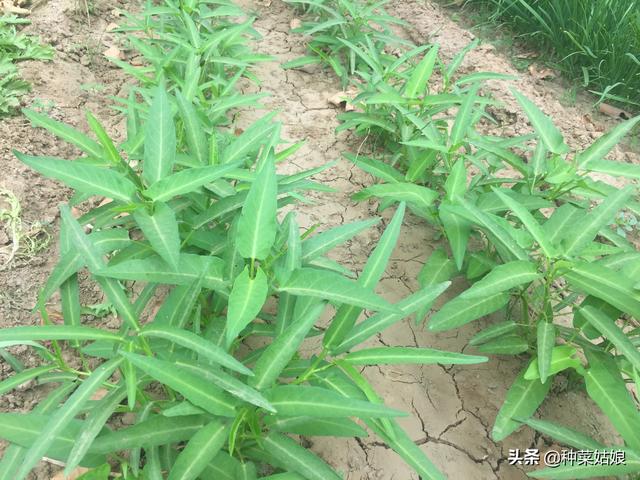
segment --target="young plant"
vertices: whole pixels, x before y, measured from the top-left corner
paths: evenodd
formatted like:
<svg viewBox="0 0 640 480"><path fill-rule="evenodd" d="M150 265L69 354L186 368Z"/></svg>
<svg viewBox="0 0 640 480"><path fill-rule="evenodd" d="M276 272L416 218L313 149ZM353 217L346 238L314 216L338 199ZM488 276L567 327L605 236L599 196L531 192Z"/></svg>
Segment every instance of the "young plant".
<svg viewBox="0 0 640 480"><path fill-rule="evenodd" d="M53 49L48 46L41 45L38 38L30 35L25 35L18 32L17 26L29 24L28 20L18 18L14 15L2 15L0 19L0 116L10 114L19 106L21 97L30 91L30 85L20 77L15 63L29 59L40 60L51 60L53 56Z"/></svg>
<svg viewBox="0 0 640 480"><path fill-rule="evenodd" d="M359 45L372 44L376 52L383 52L386 46L412 46L412 44L394 35L391 29L391 25L404 25L402 21L387 14L382 7L388 1L382 1L371 3L362 3L358 1L342 0L331 2L320 0L286 0L289 4L306 6L308 15L314 17L291 31L313 37L308 44L309 55L283 64L283 68L297 68L311 64L329 64L336 75L341 79L343 88L348 85L350 76L367 66L354 50Z"/></svg>

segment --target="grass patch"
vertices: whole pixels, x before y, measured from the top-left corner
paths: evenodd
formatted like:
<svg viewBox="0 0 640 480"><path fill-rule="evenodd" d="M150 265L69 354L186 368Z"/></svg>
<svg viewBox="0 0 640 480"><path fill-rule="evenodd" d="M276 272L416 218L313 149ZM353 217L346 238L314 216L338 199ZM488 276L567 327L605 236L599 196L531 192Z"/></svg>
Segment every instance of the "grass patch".
<svg viewBox="0 0 640 480"><path fill-rule="evenodd" d="M640 60L637 55L640 50L640 12L637 0L566 1L562 0L468 0L467 5L481 8L487 13L489 21L505 24L534 44L537 49L549 55L552 62L569 77L600 97L599 101L608 100L640 107Z"/></svg>

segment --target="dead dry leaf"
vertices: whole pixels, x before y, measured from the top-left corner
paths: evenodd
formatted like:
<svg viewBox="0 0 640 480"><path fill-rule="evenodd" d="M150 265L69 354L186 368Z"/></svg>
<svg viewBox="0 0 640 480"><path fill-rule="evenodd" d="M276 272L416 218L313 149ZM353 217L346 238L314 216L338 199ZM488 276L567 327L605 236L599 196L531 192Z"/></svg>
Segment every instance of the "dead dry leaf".
<svg viewBox="0 0 640 480"><path fill-rule="evenodd" d="M540 55L536 52L524 52L515 56L517 57L515 58L522 59L531 59L536 58Z"/></svg>
<svg viewBox="0 0 640 480"><path fill-rule="evenodd" d="M554 79L556 76L555 72L551 69L537 66L535 64L531 64L528 69L530 74L536 79L541 80Z"/></svg>
<svg viewBox="0 0 640 480"><path fill-rule="evenodd" d="M355 110L355 106L351 103L353 99L359 93L354 89L350 88L345 91L335 93L328 96L327 100L329 104L334 106L338 108L341 108L348 112Z"/></svg>
<svg viewBox="0 0 640 480"><path fill-rule="evenodd" d="M122 53L120 49L115 46L111 46L106 50L103 53L104 56L108 58L114 58L122 60L124 58Z"/></svg>
<svg viewBox="0 0 640 480"><path fill-rule="evenodd" d="M26 16L31 14L31 10L21 7L26 3L22 0L17 1L12 0L3 0L0 4L0 12L7 14L13 14Z"/></svg>
<svg viewBox="0 0 640 480"><path fill-rule="evenodd" d="M631 118L631 114L621 109L605 103L601 103L599 106L599 111L604 114L613 117L620 118L626 120Z"/></svg>
<svg viewBox="0 0 640 480"><path fill-rule="evenodd" d="M117 24L113 22L108 24L105 30L107 32L111 32L118 28L118 24Z"/></svg>
<svg viewBox="0 0 640 480"><path fill-rule="evenodd" d="M84 467L78 467L72 471L68 476L64 476L64 471L57 472L57 474L50 478L50 480L77 480L80 476L89 471L89 469Z"/></svg>
<svg viewBox="0 0 640 480"><path fill-rule="evenodd" d="M63 314L59 311L52 310L46 309L47 315L49 322L50 322L54 324L60 325L64 324L64 319Z"/></svg>
<svg viewBox="0 0 640 480"><path fill-rule="evenodd" d="M100 400L106 396L108 392L108 390L104 388L98 388L91 397L90 399L93 400Z"/></svg>

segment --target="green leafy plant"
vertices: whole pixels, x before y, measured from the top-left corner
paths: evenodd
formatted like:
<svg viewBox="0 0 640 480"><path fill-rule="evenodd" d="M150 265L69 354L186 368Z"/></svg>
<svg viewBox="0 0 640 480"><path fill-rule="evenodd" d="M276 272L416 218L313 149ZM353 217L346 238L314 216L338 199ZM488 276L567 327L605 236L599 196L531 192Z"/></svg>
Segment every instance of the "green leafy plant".
<svg viewBox="0 0 640 480"><path fill-rule="evenodd" d="M284 63L283 68L297 68L312 64L328 64L341 80L344 88L349 82L349 78L363 67L367 68L364 58L356 53L357 46L367 44L383 57L386 46L411 46L410 42L404 41L392 33L391 26L405 24L398 19L387 14L382 7L388 1L368 2L357 2L346 0L333 1L315 0L286 0L293 5L306 7L310 19L303 22L301 26L291 31L311 36L312 40L308 44L309 55Z"/></svg>
<svg viewBox="0 0 640 480"><path fill-rule="evenodd" d="M406 205L401 203L356 281L347 269L324 254L376 223L377 219L343 225L315 234L300 231L293 211L282 217L280 208L298 199L304 190L325 188L307 179L326 167L290 175L277 175L276 164L294 151L291 147L280 150L280 126L268 114L238 136L219 142L224 133L209 117L209 132L203 115L216 100L207 96L188 100L179 85L160 75L157 86L142 95L150 103L136 106L132 96L126 109L129 140L117 146L92 114L86 116L94 138L34 111L24 111L33 124L46 129L79 148L85 156L72 160L16 154L26 165L75 189L74 203L98 195L109 200L75 219L68 205L61 205L60 259L40 293L37 308L44 320L43 326L6 328L0 332L0 351L17 372L0 383L0 394L30 381L59 384L30 414L0 413L0 436L11 443L0 463L0 478L23 479L44 455L64 462L67 475L79 465L92 468L87 474L100 479L114 470L125 478L180 479L299 478L318 479L341 478L329 465L286 434L366 437L366 425L424 478L444 478L394 419L406 414L388 407L355 366L385 364L466 364L486 361L486 357L421 348L392 347L356 349L363 341L419 310L427 309L449 285L447 281L425 287L394 305L374 293L399 236ZM89 324L82 312L98 313L81 302L79 272L86 269L116 314L119 328L111 329ZM40 366L26 369L4 349L18 344L29 346L43 360ZM46 302L59 289L65 325L49 323ZM311 357L299 353L306 338L317 336L324 340ZM125 412L134 415L133 425L112 430L116 419ZM161 7L147 6L159 18L165 14ZM181 13L209 1L180 6ZM375 313L364 321L357 322L365 309ZM168 2L167 16L173 15L175 6Z"/></svg>
<svg viewBox="0 0 640 480"><path fill-rule="evenodd" d="M20 98L30 91L30 85L20 77L16 66L16 62L32 59L41 60L49 60L53 58L53 51L51 47L41 45L36 37L19 33L17 27L21 25L30 24L28 20L21 19L13 15L2 15L0 19L0 116L12 113L20 103Z"/></svg>
<svg viewBox="0 0 640 480"><path fill-rule="evenodd" d="M102 213L90 212L77 221L63 204L61 259L41 293L40 306L56 288L61 290L65 326L13 327L0 332L3 345L32 344L45 361L42 366L24 370L0 384L3 392L32 379L61 382L59 391L74 392L46 417L36 412L25 415L9 413L0 415L3 437L14 444L12 455L5 456L2 473L22 479L43 455L65 460L67 473L78 465L97 466L112 458L138 476L140 465L134 460L125 463L116 452L144 450L144 474L158 477L166 470L171 478L205 478L220 470L232 479L235 471L262 469L262 465L299 474L304 478L340 478L326 464L282 433L359 436L367 433L347 417L359 417L427 479L441 476L392 419L404 413L386 407L354 366L390 363L478 363L487 358L418 348L382 348L335 354L355 345L433 301L448 286L446 282L424 289L394 306L372 293L398 237L404 210L402 204L357 282L341 275L322 255L373 222L338 227L303 240L293 214L277 222L278 192L291 184L291 177L276 176L273 149L258 157L256 170L241 169L236 163L186 168L174 172L175 134L168 96L159 88L150 110L150 121L163 128L146 128L147 145L161 145L161 150L146 148L141 172L118 172L118 167L16 154L30 166L81 191L109 195L114 199ZM81 325L77 271L86 267L115 308L122 323L119 332ZM306 359L296 354L306 336L322 333L313 326L330 304L337 306L325 337L325 350ZM219 198L206 187L217 179L247 178L235 187L239 194ZM136 413L135 425L115 431L103 430L110 417L127 410ZM264 336L273 338L267 346L244 355L239 343ZM72 365L61 352L61 341L79 352L82 365ZM379 312L361 324L354 323L364 308ZM277 314L267 312L264 305L278 296ZM153 293L162 285L173 286L167 296ZM90 218L96 223L88 236L82 227ZM90 400L99 388L108 392L100 401ZM96 147L76 131L74 139ZM55 348L51 354L41 342L52 341ZM162 303L154 314L148 311L156 300ZM94 357L107 361L91 369ZM106 148L101 156L105 165L110 158ZM141 286L134 295L128 281ZM180 453L175 447L183 442L187 444Z"/></svg>
<svg viewBox="0 0 640 480"><path fill-rule="evenodd" d="M364 62L354 81L360 92L353 102L357 110L343 114L340 129L352 129L370 140L371 157L347 155L354 163L383 182L358 191L354 199L379 198L383 208L400 201L438 228L447 240L452 259L444 248L434 251L417 279L424 289L462 274L472 286L440 308L426 323L432 332L455 329L494 312L503 312L504 320L482 330L469 342L482 353L514 355L529 352L534 357L515 380L496 419L492 432L494 440L503 440L524 423L576 448L600 448L581 434L555 424L530 418L549 393L554 375L570 370L583 379L587 393L608 417L622 438L629 464L592 467L569 465L532 473L535 477L574 478L639 472L636 433L640 424L636 401L628 392L624 384L638 384L639 337L636 248L611 226L624 210L637 215L636 186L617 188L590 177L593 171L632 180L640 176L637 166L603 159L612 148L639 123L640 116L621 124L582 151L570 151L556 125L532 102L514 89L513 93L528 117L535 133L524 137L498 138L479 134L479 121L490 120L483 108L492 101L480 95L482 81L503 76L480 72L456 78L455 73L468 48L446 66L437 58L437 44L411 50L392 63L376 61L374 48L350 47ZM441 86L432 85L431 77L438 69ZM572 326L566 326L566 316L572 317Z"/></svg>

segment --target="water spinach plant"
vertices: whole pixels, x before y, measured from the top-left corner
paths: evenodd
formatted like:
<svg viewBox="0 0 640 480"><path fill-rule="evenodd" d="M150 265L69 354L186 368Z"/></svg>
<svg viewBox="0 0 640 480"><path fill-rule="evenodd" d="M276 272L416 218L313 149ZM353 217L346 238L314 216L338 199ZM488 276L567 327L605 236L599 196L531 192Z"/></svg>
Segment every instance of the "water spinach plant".
<svg viewBox="0 0 640 480"><path fill-rule="evenodd" d="M428 286L393 305L374 292L399 236L406 207L401 202L358 278L324 254L378 222L378 218L334 227L317 234L300 230L294 211L281 210L301 197L305 190L325 188L308 178L323 168L280 176L275 167L295 150L295 146L281 148L280 126L269 113L237 136L228 128L229 100L252 104L224 84L237 82L237 75L250 75L250 67L228 59L215 63L219 50L204 59L207 41L220 17L239 12L227 2L191 1L154 6L149 2L143 16L154 39L166 33L166 42L137 43L151 64L139 86L123 104L128 137L121 145L109 137L94 115L86 114L92 136L31 110L24 111L30 121L78 147L83 156L72 160L15 153L26 165L75 189L72 205L96 196L105 199L76 219L68 203L60 206L60 257L38 298L43 325L8 328L0 331L0 348L26 344L42 361L29 369L4 350L16 373L0 383L1 394L32 380L54 387L31 413L0 413L0 437L11 443L0 460L0 479L24 479L43 456L65 463L65 475L82 466L90 469L85 478L106 479L113 474L132 479L339 479L341 474L289 435L359 437L374 433L425 479L444 478L396 421L406 413L387 407L357 367L382 364L464 364L484 362L487 358L418 347L353 348L416 311L427 309L449 285L448 280ZM84 312L81 289L85 282L96 283L116 316L108 326ZM59 291L64 324L57 324L49 314L49 300ZM302 343L323 337L314 355L301 355ZM247 52L239 43L248 27L242 27L233 41L242 56ZM173 49L166 62L155 63L165 48ZM230 67L204 72L211 62ZM179 23L188 28L190 36L182 39ZM358 323L363 310L373 314Z"/></svg>
<svg viewBox="0 0 640 480"><path fill-rule="evenodd" d="M448 249L439 249L429 258L418 278L423 288L463 275L471 287L441 307L426 323L430 331L444 331L460 327L493 313L502 312L503 320L479 331L469 342L482 353L508 355L530 353L532 357L515 380L493 425L493 440L503 440L524 423L566 445L580 449L603 449L602 445L581 433L557 424L532 417L549 392L556 374L577 378L620 435L627 460L626 465L567 465L530 473L538 478L590 478L595 475L621 475L640 472L640 416L637 398L631 392L640 387L640 331L639 254L636 247L612 226L620 212L638 213L637 188L632 182L640 177L640 167L603 158L640 122L640 116L620 124L584 150L570 151L557 127L536 105L516 90L512 90L535 131L531 135L509 138L481 134L483 124L492 120L485 107L497 102L481 95L482 82L506 76L483 72L455 75L465 53L477 43L460 52L447 66L439 57L437 44L408 48L395 56L378 51L373 40L365 38L347 46L362 62L351 82L360 92L351 102L357 109L341 114L341 130L350 129L368 139L370 156L346 154L347 158L380 181L355 194L356 199L378 198L382 209L400 201L439 230L447 241ZM626 187L617 187L595 178L594 173L617 177Z"/></svg>

